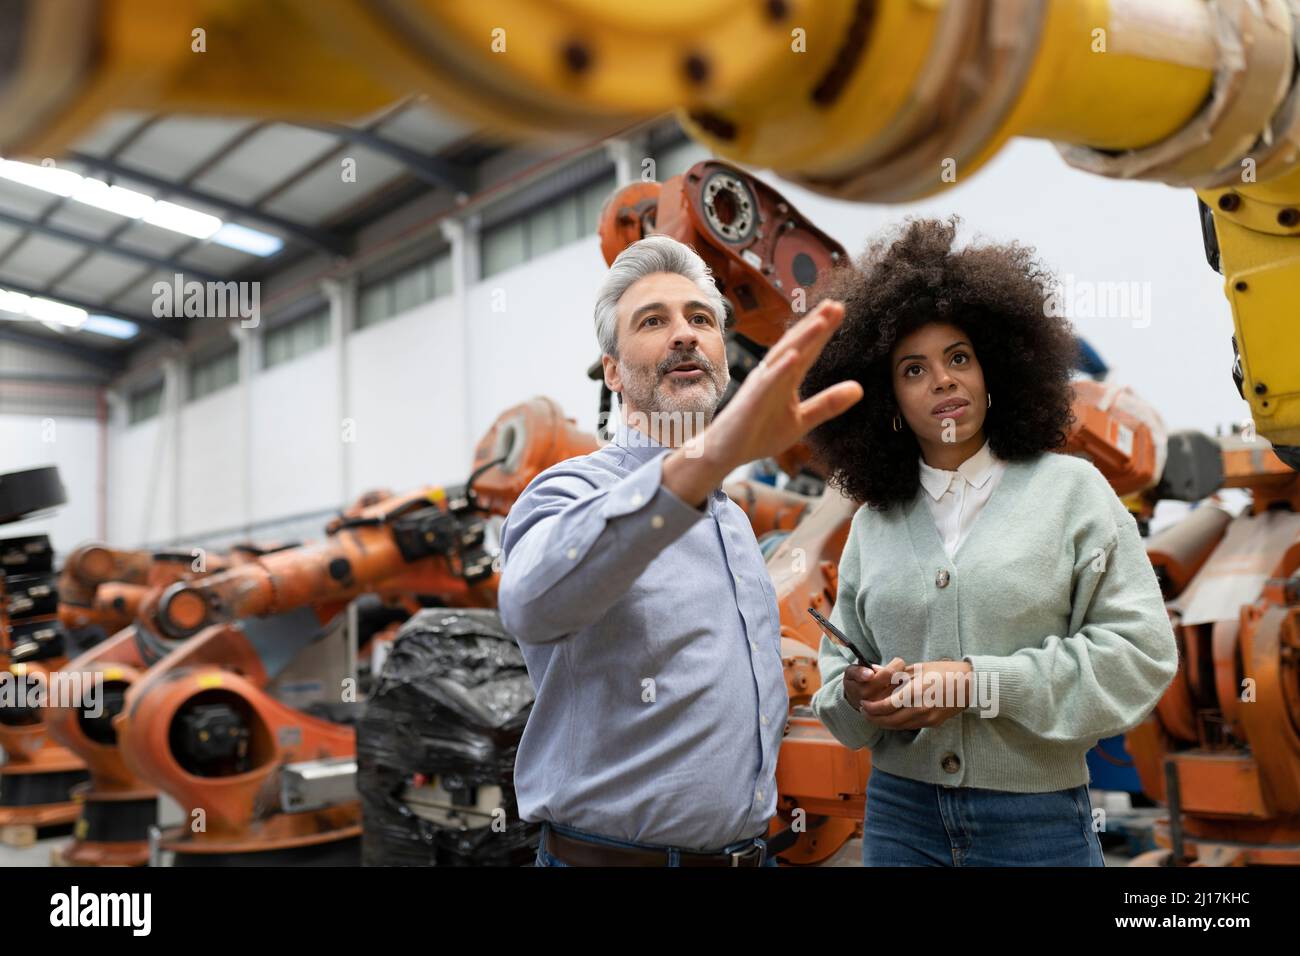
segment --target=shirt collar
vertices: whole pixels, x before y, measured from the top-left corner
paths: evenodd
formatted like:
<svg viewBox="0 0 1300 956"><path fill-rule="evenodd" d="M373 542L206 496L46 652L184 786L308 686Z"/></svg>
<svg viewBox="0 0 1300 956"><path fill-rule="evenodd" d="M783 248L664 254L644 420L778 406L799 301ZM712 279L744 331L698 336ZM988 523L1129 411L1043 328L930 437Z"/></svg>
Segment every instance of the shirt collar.
<svg viewBox="0 0 1300 956"><path fill-rule="evenodd" d="M663 445L646 434L620 420L616 424L612 442L626 451L635 459L644 463L669 450L667 446Z"/></svg>
<svg viewBox="0 0 1300 956"><path fill-rule="evenodd" d="M646 463L654 458L671 450L669 447L660 443L641 431L620 420L615 424L613 437L611 443L621 448L630 456L641 463ZM713 490L712 497L717 500L721 500L727 496L725 491L721 486Z"/></svg>
<svg viewBox="0 0 1300 956"><path fill-rule="evenodd" d="M959 465L955 472L932 467L920 458L920 479L924 488L935 500L939 500L949 487L955 474L959 475L975 488L983 487L993 473L996 461L987 440L979 450Z"/></svg>

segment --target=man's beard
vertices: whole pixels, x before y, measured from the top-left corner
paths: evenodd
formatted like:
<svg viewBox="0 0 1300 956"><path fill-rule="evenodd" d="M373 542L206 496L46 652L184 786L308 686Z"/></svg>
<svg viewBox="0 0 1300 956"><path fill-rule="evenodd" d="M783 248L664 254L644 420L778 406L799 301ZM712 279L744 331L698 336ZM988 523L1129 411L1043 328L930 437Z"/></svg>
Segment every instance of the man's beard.
<svg viewBox="0 0 1300 956"><path fill-rule="evenodd" d="M701 416L705 425L710 421L725 393L730 380L725 354L720 368L697 350L688 352L674 352L655 366L630 367L620 360L619 367L623 385L622 400L625 406L648 415L663 414ZM666 376L676 366L687 362L693 363L704 372L704 378L678 384Z"/></svg>

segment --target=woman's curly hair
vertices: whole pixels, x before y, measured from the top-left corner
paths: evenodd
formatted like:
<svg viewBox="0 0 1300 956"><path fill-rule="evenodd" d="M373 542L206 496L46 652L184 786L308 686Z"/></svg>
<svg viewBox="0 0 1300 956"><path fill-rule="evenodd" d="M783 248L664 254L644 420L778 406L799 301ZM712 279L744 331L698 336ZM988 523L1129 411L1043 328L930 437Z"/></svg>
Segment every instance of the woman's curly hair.
<svg viewBox="0 0 1300 956"><path fill-rule="evenodd" d="M864 399L810 433L807 440L828 481L847 495L878 510L913 499L919 487L919 444L909 427L895 433L891 419L900 410L894 395L890 355L897 341L931 322L947 322L963 330L972 344L992 400L983 427L993 453L1004 460L1025 459L1063 446L1073 417L1071 375L1078 356L1078 343L1066 318L1046 314L1045 303L1055 284L1049 271L1037 260L1033 249L1016 243L953 248L959 217L946 220L922 219L905 221L899 234L874 239L857 263L834 269L819 283L809 301L831 298L844 302L846 317L800 386L803 399L842 380L856 380L864 387Z"/></svg>

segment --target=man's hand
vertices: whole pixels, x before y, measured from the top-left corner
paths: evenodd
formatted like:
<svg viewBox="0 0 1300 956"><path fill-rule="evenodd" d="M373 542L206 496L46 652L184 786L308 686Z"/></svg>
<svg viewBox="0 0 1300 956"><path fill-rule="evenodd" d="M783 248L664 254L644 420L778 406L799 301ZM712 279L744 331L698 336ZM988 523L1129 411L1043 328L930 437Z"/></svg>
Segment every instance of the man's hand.
<svg viewBox="0 0 1300 956"><path fill-rule="evenodd" d="M663 484L679 497L697 508L732 470L754 459L777 455L795 443L811 430L848 409L863 397L862 385L853 381L840 382L801 402L798 393L800 383L844 317L843 303L825 299L812 312L789 329L750 373L729 404L702 433L668 455L663 464Z"/></svg>
<svg viewBox="0 0 1300 956"><path fill-rule="evenodd" d="M911 665L902 669L904 677L888 695L875 700L865 700L860 709L869 721L885 729L902 730L937 726L960 713L974 701L971 664L964 661L931 661ZM922 702L928 699L938 700L938 705L927 706Z"/></svg>

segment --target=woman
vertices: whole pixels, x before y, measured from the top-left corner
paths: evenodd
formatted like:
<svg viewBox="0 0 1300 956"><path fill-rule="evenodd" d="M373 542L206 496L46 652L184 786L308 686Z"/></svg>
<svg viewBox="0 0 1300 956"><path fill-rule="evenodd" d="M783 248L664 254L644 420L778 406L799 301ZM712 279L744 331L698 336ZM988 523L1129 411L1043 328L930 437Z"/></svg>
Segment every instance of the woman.
<svg viewBox="0 0 1300 956"><path fill-rule="evenodd" d="M840 562L838 594L831 620L874 667L857 666L851 652L824 638L820 651L821 687L812 702L817 715L844 745L872 750L863 851L864 865L1104 865L1087 792L1086 753L1099 739L1126 731L1145 719L1176 673L1177 650L1157 581L1132 516L1091 462L1060 453L1071 419L1071 369L1078 349L1068 322L1045 313L1052 280L1030 250L1017 244L954 248L955 219L910 221L896 239L876 241L856 267L837 270L819 292L845 302L846 318L801 387L806 396L847 378L863 384L865 399L809 435L832 484L859 502Z"/></svg>

